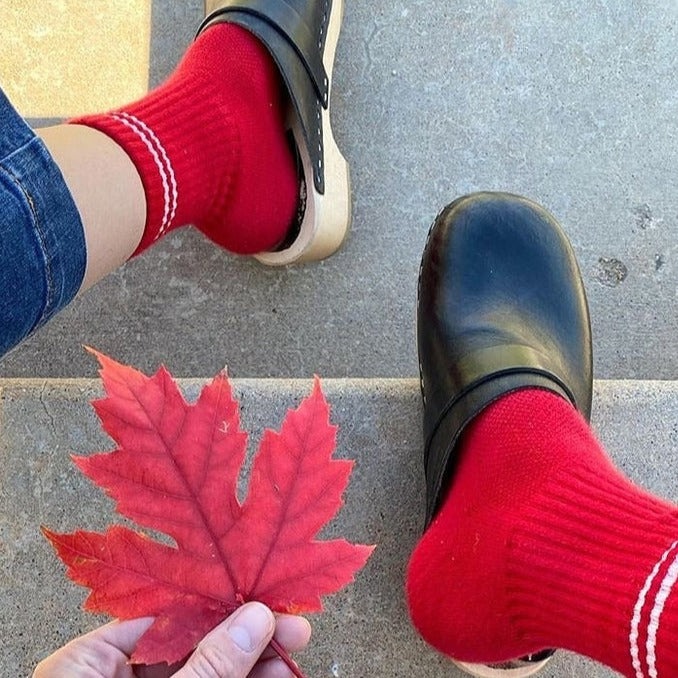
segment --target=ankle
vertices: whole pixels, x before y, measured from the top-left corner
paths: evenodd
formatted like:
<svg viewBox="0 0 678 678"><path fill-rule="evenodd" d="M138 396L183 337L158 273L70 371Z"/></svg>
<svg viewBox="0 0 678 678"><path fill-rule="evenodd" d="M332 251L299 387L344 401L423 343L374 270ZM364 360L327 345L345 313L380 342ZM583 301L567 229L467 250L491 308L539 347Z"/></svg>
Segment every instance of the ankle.
<svg viewBox="0 0 678 678"><path fill-rule="evenodd" d="M582 418L563 400L534 390L508 395L486 410L471 426L460 447L460 461L449 497L413 553L408 573L408 597L414 623L428 641L452 657L469 662L499 662L552 647L566 648L591 657L625 674L647 676L655 665L671 676L678 670L678 603L673 592L678 576L678 509L642 491L616 470Z"/></svg>
<svg viewBox="0 0 678 678"><path fill-rule="evenodd" d="M512 594L507 606L517 633L541 645L566 648L600 661L620 672L631 675L630 666L634 650L643 660L651 613L661 583L678 552L674 542L678 539L678 512L674 506L639 489L618 471L584 463L561 471L549 480L529 508L516 519L506 557L506 578ZM647 591L643 592L651 574L657 568L656 575ZM673 625L672 634L678 634L678 625Z"/></svg>

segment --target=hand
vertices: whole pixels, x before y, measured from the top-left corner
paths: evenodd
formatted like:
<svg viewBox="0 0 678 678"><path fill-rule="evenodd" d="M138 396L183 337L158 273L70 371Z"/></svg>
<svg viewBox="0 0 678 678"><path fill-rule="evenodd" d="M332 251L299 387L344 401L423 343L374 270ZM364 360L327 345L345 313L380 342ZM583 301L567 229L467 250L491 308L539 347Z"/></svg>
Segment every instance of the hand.
<svg viewBox="0 0 678 678"><path fill-rule="evenodd" d="M148 618L124 622L113 622L73 641L40 663L33 674L33 678L153 678L289 678L293 675L289 669L267 645L273 636L289 653L301 650L308 644L311 632L309 623L303 618L284 615L275 617L269 609L257 602L244 605L205 637L182 668L163 665L144 667L128 665L129 657L139 639L154 621Z"/></svg>

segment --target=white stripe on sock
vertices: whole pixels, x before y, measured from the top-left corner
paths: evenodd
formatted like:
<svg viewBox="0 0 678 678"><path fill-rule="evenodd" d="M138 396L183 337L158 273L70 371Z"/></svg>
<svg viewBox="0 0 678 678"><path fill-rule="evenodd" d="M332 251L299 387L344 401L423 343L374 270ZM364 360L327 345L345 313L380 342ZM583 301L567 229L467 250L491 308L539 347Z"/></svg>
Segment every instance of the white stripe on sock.
<svg viewBox="0 0 678 678"><path fill-rule="evenodd" d="M160 230L161 234L167 227L170 211L169 184L166 170L156 150L151 141L141 127L126 119L122 115L116 114L111 114L111 117L123 124L136 133L146 146L151 154L159 172L163 186L164 198L164 210L163 219Z"/></svg>
<svg viewBox="0 0 678 678"><path fill-rule="evenodd" d="M650 678L658 678L656 663L656 645L661 616L663 612L665 605L678 578L678 555L676 555L673 560L661 584L655 599L655 603L650 615L650 622L648 627L647 650L647 657L648 671Z"/></svg>
<svg viewBox="0 0 678 678"><path fill-rule="evenodd" d="M665 563L669 556L678 546L678 541L676 541L666 550L660 559L655 565L639 594L635 607L631 623L631 629L629 638L631 655L633 667L636 673L636 678L646 678L640 662L638 645L639 627L643 608L645 604L647 594L661 567Z"/></svg>
<svg viewBox="0 0 678 678"><path fill-rule="evenodd" d="M171 161L164 147L153 130L142 121L129 113L122 112L121 115L132 121L136 122L150 137L155 144L165 162L166 167L169 173L169 178L171 183L172 195L172 204L171 211L166 228L170 227L176 214L178 203L178 190L176 178Z"/></svg>

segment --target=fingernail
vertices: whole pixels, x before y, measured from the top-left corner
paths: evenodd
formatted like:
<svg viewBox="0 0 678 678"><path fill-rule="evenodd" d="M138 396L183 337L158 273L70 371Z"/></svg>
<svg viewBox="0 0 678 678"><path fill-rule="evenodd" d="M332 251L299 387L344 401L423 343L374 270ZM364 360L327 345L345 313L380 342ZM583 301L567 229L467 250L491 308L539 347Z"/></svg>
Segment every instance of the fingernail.
<svg viewBox="0 0 678 678"><path fill-rule="evenodd" d="M259 648L272 630L274 620L270 610L260 603L249 603L240 608L233 616L228 631L229 635L238 647L245 652L250 653Z"/></svg>

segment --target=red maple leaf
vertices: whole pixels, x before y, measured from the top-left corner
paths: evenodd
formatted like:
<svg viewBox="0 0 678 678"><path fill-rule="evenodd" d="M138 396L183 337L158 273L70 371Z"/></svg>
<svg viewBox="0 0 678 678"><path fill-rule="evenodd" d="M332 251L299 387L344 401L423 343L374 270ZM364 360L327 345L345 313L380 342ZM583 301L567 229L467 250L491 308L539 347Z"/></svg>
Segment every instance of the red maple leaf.
<svg viewBox="0 0 678 678"><path fill-rule="evenodd" d="M258 600L278 612L298 613L322 610L321 595L335 592L353 580L353 574L363 567L374 547L351 544L344 540L317 541L316 534L339 510L354 462L331 459L336 443L336 427L329 424L329 409L317 378L311 395L295 410L289 410L279 433L266 429L253 464L247 496L242 505L237 498L237 480L246 455L247 434L240 430L239 409L224 373L203 388L196 404L187 404L170 374L162 366L152 378L93 351L100 363L106 397L93 403L105 431L113 438L119 449L89 457L73 457L77 467L117 502L117 511L140 525L169 535L176 546L166 545L125 527L113 525L104 534L81 531L62 535L43 528L74 581L91 589L84 608L123 619L151 616L156 620L137 645L131 661L144 664L179 661L191 652L203 636L244 602Z"/></svg>

